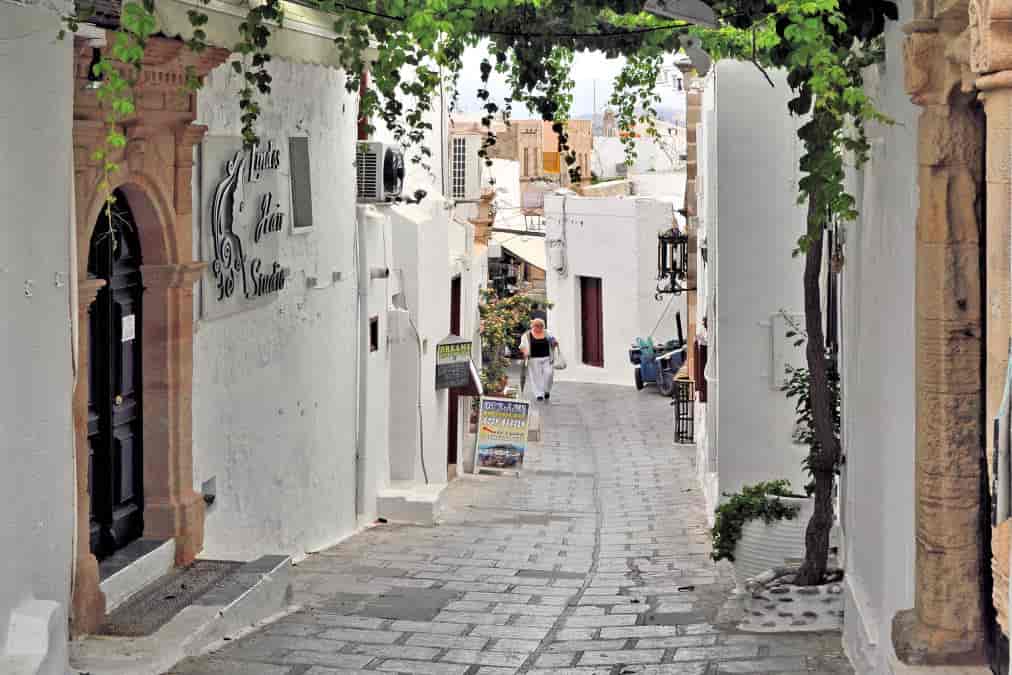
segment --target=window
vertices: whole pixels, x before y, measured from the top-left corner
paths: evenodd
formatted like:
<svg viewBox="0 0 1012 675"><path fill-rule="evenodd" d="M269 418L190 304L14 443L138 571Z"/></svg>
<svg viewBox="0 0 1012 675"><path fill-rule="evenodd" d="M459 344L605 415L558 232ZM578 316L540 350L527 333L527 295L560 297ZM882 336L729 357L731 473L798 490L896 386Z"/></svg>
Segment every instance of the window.
<svg viewBox="0 0 1012 675"><path fill-rule="evenodd" d="M529 164L529 149L524 147L523 156L523 176L526 177L530 175Z"/></svg>
<svg viewBox="0 0 1012 675"><path fill-rule="evenodd" d="M461 200L466 198L466 138L459 136L452 138L451 197L454 199Z"/></svg>
<svg viewBox="0 0 1012 675"><path fill-rule="evenodd" d="M293 232L307 231L313 227L310 164L308 145L308 137L291 137L289 141L290 163L290 177L292 196L292 222L291 227Z"/></svg>
<svg viewBox="0 0 1012 675"><path fill-rule="evenodd" d="M375 352L379 350L379 316L370 317L369 330L370 352Z"/></svg>

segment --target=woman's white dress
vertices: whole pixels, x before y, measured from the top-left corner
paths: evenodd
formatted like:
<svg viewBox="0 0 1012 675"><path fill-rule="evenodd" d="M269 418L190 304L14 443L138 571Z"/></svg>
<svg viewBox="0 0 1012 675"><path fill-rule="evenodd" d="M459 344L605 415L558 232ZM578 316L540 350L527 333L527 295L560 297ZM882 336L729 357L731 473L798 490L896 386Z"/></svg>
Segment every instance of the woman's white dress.
<svg viewBox="0 0 1012 675"><path fill-rule="evenodd" d="M535 397L541 397L551 392L554 376L553 357L533 357L527 359L527 380ZM530 353L529 333L524 332L521 342L521 347L526 353ZM546 333L551 345L554 340L550 334Z"/></svg>

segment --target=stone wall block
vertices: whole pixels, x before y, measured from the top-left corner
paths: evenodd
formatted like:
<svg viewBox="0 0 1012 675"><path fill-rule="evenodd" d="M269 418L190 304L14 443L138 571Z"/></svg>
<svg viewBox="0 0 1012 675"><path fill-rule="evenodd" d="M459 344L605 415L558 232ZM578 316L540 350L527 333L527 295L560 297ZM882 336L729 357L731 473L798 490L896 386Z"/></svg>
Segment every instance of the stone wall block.
<svg viewBox="0 0 1012 675"><path fill-rule="evenodd" d="M955 643L963 643L969 648L982 637L973 627L979 625L982 612L982 600L980 592L966 593L966 589L975 587L979 572L976 566L977 554L975 544L960 550L948 550L942 551L926 550L918 540L919 563L916 587L918 600L917 609L919 616L932 618L933 638L931 646L940 651L953 649Z"/></svg>
<svg viewBox="0 0 1012 675"><path fill-rule="evenodd" d="M944 168L923 167L920 172L919 185L921 201L917 222L917 240L928 245L958 243L977 245L980 239L980 231L977 220L977 212L981 191L975 173L965 170L954 171Z"/></svg>
<svg viewBox="0 0 1012 675"><path fill-rule="evenodd" d="M953 458L950 452L952 447L974 448L980 436L979 411L979 399L975 397L957 394L922 391L917 398L918 413L924 421L924 432L918 442L917 455L918 471L927 476L947 476L977 479L980 473L979 458L976 453L964 452Z"/></svg>
<svg viewBox="0 0 1012 675"><path fill-rule="evenodd" d="M918 153L921 166L956 166L979 167L982 162L982 148L978 141L985 131L982 116L976 115L962 115L954 118L940 113L944 110L937 110L930 114L923 115L919 126L918 137L919 144Z"/></svg>
<svg viewBox="0 0 1012 675"><path fill-rule="evenodd" d="M922 244L923 258L917 261L917 314L925 319L942 319L960 321L979 321L981 310L978 247L971 243L957 245Z"/></svg>

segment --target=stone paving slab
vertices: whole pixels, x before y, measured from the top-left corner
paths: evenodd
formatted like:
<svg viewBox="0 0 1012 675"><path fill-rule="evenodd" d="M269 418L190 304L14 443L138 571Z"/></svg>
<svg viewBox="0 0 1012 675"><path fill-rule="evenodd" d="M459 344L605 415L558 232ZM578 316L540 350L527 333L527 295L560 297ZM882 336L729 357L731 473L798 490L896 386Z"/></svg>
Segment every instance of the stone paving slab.
<svg viewBox="0 0 1012 675"><path fill-rule="evenodd" d="M541 442L531 446L521 476L462 476L447 489L447 508L437 526L379 525L299 564L293 571L294 600L304 608L216 652L178 664L171 675L342 675L377 672L458 675L566 674L589 675L852 674L837 633L790 635L741 633L720 614L733 584L729 568L712 564L701 491L694 479L692 447L671 445L671 413L666 399L624 387L560 384L552 401L541 406L544 428Z"/></svg>

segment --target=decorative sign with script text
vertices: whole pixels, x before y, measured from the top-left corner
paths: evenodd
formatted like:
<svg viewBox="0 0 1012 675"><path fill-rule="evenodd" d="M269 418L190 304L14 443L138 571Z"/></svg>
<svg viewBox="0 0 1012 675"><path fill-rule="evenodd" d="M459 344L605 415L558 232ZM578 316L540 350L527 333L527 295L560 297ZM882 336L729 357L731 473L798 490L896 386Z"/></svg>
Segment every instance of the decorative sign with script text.
<svg viewBox="0 0 1012 675"><path fill-rule="evenodd" d="M281 146L269 140L251 149L243 149L241 137L208 137L201 147L201 230L202 259L209 263L204 280L202 314L206 319L224 316L267 303L274 299L287 283L287 272L278 259L279 239L286 231L290 210L290 193L287 158Z"/></svg>

